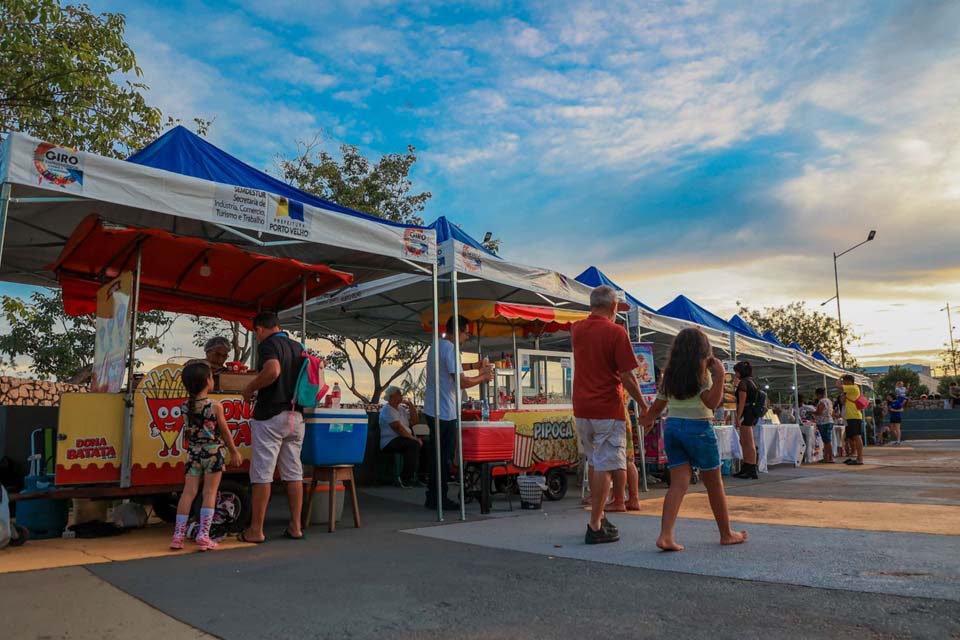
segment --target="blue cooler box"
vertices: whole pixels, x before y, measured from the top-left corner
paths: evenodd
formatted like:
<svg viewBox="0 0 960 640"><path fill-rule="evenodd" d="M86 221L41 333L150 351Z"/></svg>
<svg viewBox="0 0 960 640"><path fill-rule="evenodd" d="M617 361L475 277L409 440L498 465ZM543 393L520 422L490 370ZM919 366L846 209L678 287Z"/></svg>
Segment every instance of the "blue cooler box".
<svg viewBox="0 0 960 640"><path fill-rule="evenodd" d="M312 410L308 409L304 411L305 425L305 436L301 454L301 459L304 464L313 465L358 464L363 463L367 437L368 419L366 411L362 409L336 409L319 407Z"/></svg>

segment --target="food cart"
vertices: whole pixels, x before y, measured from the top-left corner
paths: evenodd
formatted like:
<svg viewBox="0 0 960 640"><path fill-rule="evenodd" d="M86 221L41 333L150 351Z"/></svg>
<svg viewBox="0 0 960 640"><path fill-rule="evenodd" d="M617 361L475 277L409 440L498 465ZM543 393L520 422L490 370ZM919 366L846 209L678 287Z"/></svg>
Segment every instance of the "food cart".
<svg viewBox="0 0 960 640"><path fill-rule="evenodd" d="M138 312L156 310L217 317L239 322L249 330L257 311L286 309L332 289L341 288L353 281L349 274L322 266L249 252L231 245L175 235L159 230L108 224L93 214L76 228L52 268L62 288L65 311L70 315L102 313L97 307L98 291L106 290L124 301L111 323L98 326L95 363L120 348L119 368L108 364L98 378L96 365L94 387L102 392L64 394L61 400L54 482L60 488L81 485L98 485L97 496L153 494L156 513L165 520L176 514L174 495L182 483L186 456L181 437L184 421L180 408L189 399L180 379L181 364L160 364L138 381L133 371ZM250 376L239 372L217 375L217 392L210 397L220 401L238 447L249 460L251 406L239 395ZM234 502L231 512L239 521L248 513L246 462L243 469L232 469L233 474L244 473L243 480L225 479L220 492ZM121 383L126 367L127 383Z"/></svg>
<svg viewBox="0 0 960 640"><path fill-rule="evenodd" d="M479 359L486 357L496 366L493 384L480 386L481 404L485 399L489 407L489 420L481 421L482 409L468 402L462 411L466 496L480 494L484 462L490 468L497 491L510 491L518 474L544 475L546 482L545 496L552 501L562 499L567 491L567 474L579 461L572 405L574 363L567 336L557 334L569 332L571 324L590 315L585 311L566 310L550 307L468 299L459 301L459 313L471 321L471 334L477 337L476 354ZM482 449L484 437L496 438L502 425L513 425L513 454L506 459L490 460L491 455ZM547 340L558 343L557 350L536 348ZM440 318L451 312L451 305L444 305L440 311ZM430 329L430 318L423 315L424 329ZM520 343L531 344L533 348L519 348Z"/></svg>

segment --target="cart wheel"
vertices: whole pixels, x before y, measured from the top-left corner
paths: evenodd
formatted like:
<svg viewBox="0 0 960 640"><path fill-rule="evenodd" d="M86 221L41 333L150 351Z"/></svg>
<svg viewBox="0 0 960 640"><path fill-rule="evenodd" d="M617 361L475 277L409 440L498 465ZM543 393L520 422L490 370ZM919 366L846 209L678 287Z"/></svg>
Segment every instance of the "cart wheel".
<svg viewBox="0 0 960 640"><path fill-rule="evenodd" d="M568 479L564 469L559 467L554 467L547 471L546 478L547 489L545 491L545 495L548 500L555 501L561 500L565 496L567 489Z"/></svg>
<svg viewBox="0 0 960 640"><path fill-rule="evenodd" d="M481 469L480 465L472 463L467 463L464 469L464 503L468 504L480 496L481 488Z"/></svg>
<svg viewBox="0 0 960 640"><path fill-rule="evenodd" d="M509 494L519 494L519 488L516 481L517 475L503 475L501 476L494 476L494 489L496 493Z"/></svg>
<svg viewBox="0 0 960 640"><path fill-rule="evenodd" d="M152 498L152 505L155 515L163 521L167 523L175 523L179 500L179 493L156 494Z"/></svg>
<svg viewBox="0 0 960 640"><path fill-rule="evenodd" d="M230 478L225 478L221 483L219 490L221 502L232 502L232 508L228 518L221 524L230 532L238 532L247 526L250 521L252 505L251 489L248 482Z"/></svg>

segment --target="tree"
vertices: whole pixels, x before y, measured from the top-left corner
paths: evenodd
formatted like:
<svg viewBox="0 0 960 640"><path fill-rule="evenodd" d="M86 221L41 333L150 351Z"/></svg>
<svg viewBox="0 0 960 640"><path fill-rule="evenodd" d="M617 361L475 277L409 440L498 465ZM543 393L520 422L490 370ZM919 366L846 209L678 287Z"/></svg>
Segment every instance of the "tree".
<svg viewBox="0 0 960 640"><path fill-rule="evenodd" d="M810 354L815 350L819 351L834 362L840 363L839 337L836 320L823 313L809 310L804 301L793 302L787 305L778 307L766 307L761 310L750 309L738 301L738 314L761 333L771 331L785 344L796 343ZM854 333L850 325L844 324L843 335L847 370L854 370L857 366L856 359L850 354L850 346L860 341L860 336Z"/></svg>
<svg viewBox="0 0 960 640"><path fill-rule="evenodd" d="M19 131L59 144L112 157L124 157L155 139L165 127L178 123L169 117L164 123L160 110L147 104L142 92L149 87L136 79L142 76L133 51L124 39L125 16L118 13L95 14L84 4L61 6L60 0L4 0L0 5L0 116L0 131ZM202 134L209 122L196 118L195 123Z"/></svg>
<svg viewBox="0 0 960 640"><path fill-rule="evenodd" d="M960 375L954 375L952 376L942 376L939 380L937 391L942 397L949 398L950 396L950 384L955 383L960 384Z"/></svg>
<svg viewBox="0 0 960 640"><path fill-rule="evenodd" d="M40 291L32 293L29 302L17 297L3 296L0 306L4 318L11 329L0 337L0 356L5 356L2 365L16 367L16 359L24 356L30 359L30 370L37 378L81 383L89 381L93 363L96 325L95 315L69 316L65 313L60 290L52 290L47 293ZM172 327L175 317L160 311L139 313L136 350L150 349L162 354L164 338Z"/></svg>
<svg viewBox="0 0 960 640"><path fill-rule="evenodd" d="M958 376L958 364L960 364L960 349L957 349L955 345L944 343L944 350L940 352L940 367L946 376L947 372L952 372L954 376Z"/></svg>
<svg viewBox="0 0 960 640"><path fill-rule="evenodd" d="M321 139L318 135L313 141L298 143L298 157L291 160L280 159L280 166L284 179L298 188L350 208L384 219L409 224L424 224L421 215L431 192L411 193L412 185L409 174L417 159L414 147L408 146L405 154L385 154L375 164L364 157L356 146L344 144L339 147L339 160L327 151L318 148ZM325 357L329 369L335 372L355 396L365 403L377 403L385 389L423 359L429 345L420 342L379 338L368 340L336 335L316 335L334 348ZM361 378L351 355L374 376L372 392L365 393L359 389Z"/></svg>
<svg viewBox="0 0 960 640"><path fill-rule="evenodd" d="M414 376L412 371L406 371L404 378L401 382L400 388L403 395L411 400L415 404L422 405L425 399L426 387L426 368L422 368L418 375Z"/></svg>
<svg viewBox="0 0 960 640"><path fill-rule="evenodd" d="M878 379L876 386L877 393L880 397L884 397L888 394L892 394L896 395L895 391L896 383L902 381L908 388L908 395L911 397L918 397L921 395L929 395L930 392L928 387L920 383L919 374L911 369L898 366L893 366L888 369L887 373Z"/></svg>
<svg viewBox="0 0 960 640"><path fill-rule="evenodd" d="M216 336L222 336L230 340L233 352L233 361L246 362L250 355L251 347L250 335L238 321L228 321L217 318L196 316L192 318L195 328L193 336L193 344L198 347L203 347L207 340Z"/></svg>

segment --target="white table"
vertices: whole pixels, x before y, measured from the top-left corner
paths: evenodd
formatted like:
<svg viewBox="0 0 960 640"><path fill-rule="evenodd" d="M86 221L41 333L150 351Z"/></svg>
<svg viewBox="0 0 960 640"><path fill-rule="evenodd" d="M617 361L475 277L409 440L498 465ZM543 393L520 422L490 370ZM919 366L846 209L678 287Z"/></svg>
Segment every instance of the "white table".
<svg viewBox="0 0 960 640"><path fill-rule="evenodd" d="M731 425L714 425L714 430L717 438L718 448L721 460L735 460L742 459L742 451L737 430Z"/></svg>
<svg viewBox="0 0 960 640"><path fill-rule="evenodd" d="M758 449L758 472L767 473L769 465L784 464L792 464L799 467L803 457L805 446L803 434L798 424L784 424L778 425L764 424L754 426L754 434Z"/></svg>

